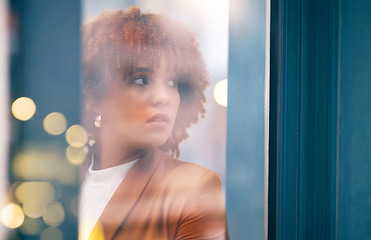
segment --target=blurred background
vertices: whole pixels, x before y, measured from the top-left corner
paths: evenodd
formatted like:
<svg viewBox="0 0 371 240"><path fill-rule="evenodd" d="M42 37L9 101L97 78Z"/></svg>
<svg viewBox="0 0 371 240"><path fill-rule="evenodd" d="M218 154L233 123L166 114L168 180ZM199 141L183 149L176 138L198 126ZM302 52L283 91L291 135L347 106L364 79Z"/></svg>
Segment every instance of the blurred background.
<svg viewBox="0 0 371 240"><path fill-rule="evenodd" d="M80 8L70 4L60 5L45 1L30 2L26 1L1 1L1 72L1 126L2 130L1 143L1 186L2 184L0 239L75 239L77 235L78 179L78 169L84 158L84 145L87 138L85 130L79 125L80 85L79 40L79 27L75 23L80 20ZM60 16L55 15L59 11Z"/></svg>

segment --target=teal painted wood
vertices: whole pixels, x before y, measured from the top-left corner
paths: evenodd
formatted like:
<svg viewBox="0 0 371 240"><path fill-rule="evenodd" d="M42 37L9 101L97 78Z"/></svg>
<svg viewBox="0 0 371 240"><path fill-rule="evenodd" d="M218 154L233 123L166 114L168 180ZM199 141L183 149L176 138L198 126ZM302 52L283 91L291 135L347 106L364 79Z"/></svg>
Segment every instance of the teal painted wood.
<svg viewBox="0 0 371 240"><path fill-rule="evenodd" d="M334 212L330 210L333 204L331 201L331 195L336 186L334 181L331 169L337 167L334 163L335 155L336 138L332 137L337 134L331 126L336 126L337 122L336 115L331 114L336 108L337 93L331 88L336 88L336 84L337 78L333 78L332 70L337 68L337 61L333 57L332 47L334 43L333 39L337 39L337 35L332 32L332 28L337 29L337 18L331 18L336 12L336 7L333 1L308 1L303 3L303 25L302 30L306 32L303 36L303 64L302 79L303 81L302 94L306 99L302 101L301 108L302 108L301 119L305 119L301 127L302 131L300 154L301 176L299 200L299 207L300 211L299 220L299 235L300 239L331 239L334 234L330 228L331 219L335 219Z"/></svg>
<svg viewBox="0 0 371 240"><path fill-rule="evenodd" d="M227 147L227 212L229 231L231 239L264 239L264 121L264 101L265 79L265 52L266 4L265 0L255 0L243 1L231 0L230 5L229 67L228 106Z"/></svg>
<svg viewBox="0 0 371 240"><path fill-rule="evenodd" d="M351 239L360 239L364 240L371 239L371 144L371 67L370 63L371 49L371 2L366 0L341 0L341 6L340 10L341 16L340 39L339 56L340 54L339 69L339 90L341 94L339 101L340 110L339 123L339 145L338 166L339 170L338 175L338 235L338 240Z"/></svg>
<svg viewBox="0 0 371 240"><path fill-rule="evenodd" d="M299 182L298 179L299 164L298 160L299 138L298 134L300 126L299 124L300 84L300 69L301 65L300 52L301 37L300 26L301 28L300 2L292 1L277 1L272 4L271 63L271 81L270 138L270 160L270 170L269 174L270 179L275 175L275 183L271 181L269 186L270 190L269 201L269 239L296 239L298 232L298 205L297 200ZM272 114L276 111L276 115ZM271 190L275 188L274 192Z"/></svg>
<svg viewBox="0 0 371 240"><path fill-rule="evenodd" d="M337 34L336 30L338 25L336 1L296 1L282 0L277 3L272 11L272 29L276 29L275 38L272 42L272 49L271 74L271 92L275 91L276 98L271 98L271 107L276 107L276 122L271 118L270 127L271 135L276 137L269 142L275 149L270 156L271 167L269 176L276 175L275 185L269 188L275 188L275 192L269 199L270 206L275 205L275 209L269 209L269 218L270 224L269 239L334 239L335 234L333 221L336 217L335 207L336 177L333 170L336 166L336 138L337 110L337 52L332 50L337 48Z"/></svg>

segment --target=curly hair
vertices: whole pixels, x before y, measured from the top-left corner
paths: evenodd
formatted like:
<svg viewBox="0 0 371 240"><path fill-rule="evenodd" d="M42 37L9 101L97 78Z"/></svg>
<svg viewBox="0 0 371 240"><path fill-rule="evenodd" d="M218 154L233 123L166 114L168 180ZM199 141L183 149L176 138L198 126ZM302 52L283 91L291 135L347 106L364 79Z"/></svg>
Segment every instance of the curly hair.
<svg viewBox="0 0 371 240"><path fill-rule="evenodd" d="M84 86L83 90L84 98L84 106L83 121L89 133L94 136L96 134L94 126L94 118L97 114L96 107L101 101L110 83L116 79L116 75L120 72L126 77L131 77L135 71L137 60L144 57L153 68L161 56L165 56L178 77L178 89L180 96L180 104L171 137L159 148L173 157L179 157L179 143L188 137L187 130L191 125L197 123L200 117L204 117L205 111L204 107L205 97L204 92L208 84L208 75L203 58L198 48L198 44L195 39L195 34L186 26L166 16L157 14L143 13L136 7L130 7L125 11L121 10L105 11L90 20L82 26L82 59L84 70Z"/></svg>

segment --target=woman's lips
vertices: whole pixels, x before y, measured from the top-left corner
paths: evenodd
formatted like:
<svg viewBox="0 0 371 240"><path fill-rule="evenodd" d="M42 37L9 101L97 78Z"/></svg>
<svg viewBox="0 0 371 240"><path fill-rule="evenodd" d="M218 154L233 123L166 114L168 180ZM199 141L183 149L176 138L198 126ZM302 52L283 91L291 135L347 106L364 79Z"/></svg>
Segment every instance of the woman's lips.
<svg viewBox="0 0 371 240"><path fill-rule="evenodd" d="M168 126L169 122L169 117L165 114L160 113L153 115L147 122L151 127L160 128L166 128Z"/></svg>

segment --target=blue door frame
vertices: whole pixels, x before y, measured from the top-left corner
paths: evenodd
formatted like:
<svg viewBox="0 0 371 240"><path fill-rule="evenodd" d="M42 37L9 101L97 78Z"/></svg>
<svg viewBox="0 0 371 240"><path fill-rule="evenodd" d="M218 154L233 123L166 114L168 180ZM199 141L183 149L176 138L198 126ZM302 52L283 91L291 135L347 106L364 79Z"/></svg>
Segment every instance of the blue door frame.
<svg viewBox="0 0 371 240"><path fill-rule="evenodd" d="M370 148L371 136L371 76L370 60L371 24L370 20L371 10L371 2L363 0L331 0L327 1L313 0L292 1L288 0L272 1L271 24L270 138L269 145L269 202L268 239L280 239L284 240L297 239L371 239L371 205L369 201L371 194L370 174L371 170L371 152Z"/></svg>

